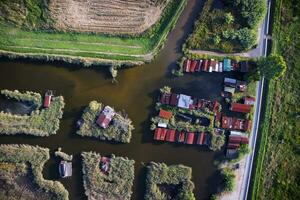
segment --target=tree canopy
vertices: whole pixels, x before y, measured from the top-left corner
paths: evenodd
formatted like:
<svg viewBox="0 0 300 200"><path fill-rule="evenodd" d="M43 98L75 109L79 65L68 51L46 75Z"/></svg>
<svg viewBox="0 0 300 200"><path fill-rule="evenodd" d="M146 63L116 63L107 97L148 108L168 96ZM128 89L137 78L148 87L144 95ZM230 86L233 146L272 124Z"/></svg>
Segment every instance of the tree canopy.
<svg viewBox="0 0 300 200"><path fill-rule="evenodd" d="M233 0L233 5L239 9L242 17L243 17L247 24L250 28L257 26L260 21L264 17L266 10L266 5L265 0L235 0L234 2Z"/></svg>
<svg viewBox="0 0 300 200"><path fill-rule="evenodd" d="M263 57L259 59L258 63L258 67L261 75L265 76L266 79L276 79L280 77L285 74L287 67L287 66L282 56L280 55L275 54L271 54L271 55L267 57Z"/></svg>

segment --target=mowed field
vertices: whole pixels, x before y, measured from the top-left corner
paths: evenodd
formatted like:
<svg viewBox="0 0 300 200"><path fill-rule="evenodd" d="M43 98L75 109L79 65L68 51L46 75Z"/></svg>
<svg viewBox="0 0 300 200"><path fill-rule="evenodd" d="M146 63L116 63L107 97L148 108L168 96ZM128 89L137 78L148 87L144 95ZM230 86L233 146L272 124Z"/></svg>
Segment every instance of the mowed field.
<svg viewBox="0 0 300 200"><path fill-rule="evenodd" d="M73 25L69 27L71 31L53 31L48 25L45 21L49 17L48 13L44 15L42 10L38 10L38 3L34 4L26 4L32 7L31 11L25 16L23 11L18 25L16 21L17 12L0 12L0 47L1 54L12 53L17 53L29 57L41 56L64 57L74 57L83 59L96 59L117 61L122 63L122 61L137 61L139 62L150 61L163 45L168 33L172 29L186 4L188 0L171 0L167 1L159 0L143 0L139 5L138 1L133 0L103 1L106 5L105 12L111 12L111 16L106 19L103 13L97 16L97 12L94 12L94 22L102 20L103 26L99 26L95 23L90 26L86 23L90 20L84 21L80 27L70 21L65 21L63 27L68 27L65 25L69 23ZM80 30L86 26L90 27L92 31L101 30L117 30L116 24L119 23L118 19L130 12L136 17L143 12L141 6L163 8L159 5L167 3L162 12L160 19L151 27L152 22L146 23L141 23L142 19L147 21L145 14L141 14L140 18L135 19L141 22L134 25L143 28L142 24L146 24L151 26L147 31L137 36L129 35L124 36L89 33L81 33ZM119 5L125 6L126 2L131 5L126 12L121 12L118 17ZM69 12L62 10L63 6L57 8L55 15L60 17ZM131 29L133 24L128 23L118 29L122 32ZM86 1L82 1L76 0L77 3L85 4L93 7L94 0ZM17 6L19 0L14 0L15 10L23 10L21 5ZM34 17L39 14L45 19L42 23ZM53 20L51 26L57 26L58 20ZM54 5L60 2L55 0L50 4L54 9ZM39 0L24 0L32 2L39 2ZM114 12L107 11L109 5ZM8 9L0 6L0 10ZM107 26L111 20L111 28ZM5 19L9 19L10 23L5 22ZM32 30L24 28L29 26ZM89 13L88 17L93 17ZM127 17L124 21L129 21ZM63 0L62 2L67 2L67 0ZM75 21L81 22L80 19ZM118 8L112 9L114 6ZM96 5L101 6L101 4Z"/></svg>
<svg viewBox="0 0 300 200"><path fill-rule="evenodd" d="M54 25L56 29L61 30L81 32L107 33L110 34L136 34L144 32L159 20L162 12L169 0L113 0L115 1L107 0L53 0L49 2L49 7L51 18L55 21Z"/></svg>

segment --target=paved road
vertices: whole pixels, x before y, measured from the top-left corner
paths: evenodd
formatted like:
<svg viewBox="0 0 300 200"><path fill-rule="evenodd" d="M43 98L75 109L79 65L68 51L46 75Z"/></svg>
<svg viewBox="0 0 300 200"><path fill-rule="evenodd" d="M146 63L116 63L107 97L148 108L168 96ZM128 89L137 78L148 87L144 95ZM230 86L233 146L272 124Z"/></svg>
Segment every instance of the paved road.
<svg viewBox="0 0 300 200"><path fill-rule="evenodd" d="M252 127L252 132L249 139L249 146L251 151L245 158L240 161L240 168L235 172L237 177L237 182L233 192L225 194L221 198L221 200L247 200L248 196L249 189L254 158L255 156L255 149L258 132L260 119L262 99L262 97L264 86L264 77L258 82L257 87L255 109ZM267 0L268 6L268 10L267 15L262 24L261 34L260 36L261 44L259 50L256 50L260 53L258 57L263 56L267 56L267 42L269 31L270 9L271 4L271 0Z"/></svg>
<svg viewBox="0 0 300 200"><path fill-rule="evenodd" d="M251 177L251 175L255 153L256 142L258 133L260 117L261 111L262 97L264 86L264 76L259 82L257 87L256 102L256 109L255 109L253 125L252 129L252 133L249 140L249 146L252 150L250 154L247 155L245 165L245 169L243 179L242 186L239 197L240 200L246 200L248 196ZM267 15L264 21L264 30L263 36L264 40L261 51L261 56L267 56L267 51L268 47L267 45L269 30L270 16L271 0L268 0L268 10Z"/></svg>

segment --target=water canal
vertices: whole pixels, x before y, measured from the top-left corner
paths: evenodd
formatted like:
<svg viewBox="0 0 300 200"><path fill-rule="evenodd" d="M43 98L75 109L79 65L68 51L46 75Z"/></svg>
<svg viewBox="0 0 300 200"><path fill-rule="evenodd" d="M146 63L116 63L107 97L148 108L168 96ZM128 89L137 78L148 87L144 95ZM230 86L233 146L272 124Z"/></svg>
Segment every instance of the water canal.
<svg viewBox="0 0 300 200"><path fill-rule="evenodd" d="M0 64L0 89L5 89L27 91L25 90L44 92L49 88L64 96L66 103L63 119L58 134L47 138L40 138L28 136L0 136L0 144L11 144L15 143L37 145L49 148L53 151L60 147L66 152L75 155L73 175L70 179L60 180L69 192L72 200L86 199L82 185L80 155L80 151L94 151L104 154L114 154L120 156L126 156L136 161L135 170L135 179L133 199L143 199L145 175L144 164L151 161L162 162L169 164L183 164L193 168L193 181L196 186L195 192L197 199L207 199L211 193L215 192L218 179L216 169L213 164L216 153L212 152L205 148L183 145L154 143L152 138L153 134L149 129L150 125L149 121L160 86L168 85L173 87L176 91L212 100L219 98L222 87L223 74L188 75L181 78L172 77L170 71L176 64L177 59L181 57L181 47L191 30L195 19L201 10L203 2L199 0L189 0L188 5L184 11L175 28L170 34L167 42L164 48L153 62L144 66L119 71L118 84L112 84L109 73L101 68L92 68L88 69L59 63L51 64L21 61L14 62L2 60ZM118 144L100 141L96 139L84 138L75 135L75 122L81 115L82 109L92 100L97 100L113 106L118 110L125 109L133 121L136 128L133 133L131 144ZM57 164L55 160L51 160L45 165L44 174L45 178L58 180Z"/></svg>

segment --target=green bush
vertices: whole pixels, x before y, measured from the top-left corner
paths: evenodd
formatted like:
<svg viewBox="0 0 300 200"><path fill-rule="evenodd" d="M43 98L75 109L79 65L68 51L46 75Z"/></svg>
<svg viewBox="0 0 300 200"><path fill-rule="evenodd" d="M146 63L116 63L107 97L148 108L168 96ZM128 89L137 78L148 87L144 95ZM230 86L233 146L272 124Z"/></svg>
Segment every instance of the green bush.
<svg viewBox="0 0 300 200"><path fill-rule="evenodd" d="M174 165L168 166L163 163L157 163L152 162L147 166L146 189L145 200L166 200L171 198L177 200L195 200L194 193L193 195L194 185L191 179L192 169L183 165ZM172 186L177 190L174 197L170 197L167 193L162 192L159 186L161 185L168 186Z"/></svg>
<svg viewBox="0 0 300 200"><path fill-rule="evenodd" d="M82 164L83 178L83 182L85 190L85 193L89 200L96 199L121 199L128 200L131 198L133 182L134 178L134 161L126 158L120 157L116 157L112 154L110 161L108 175L102 173L99 167L101 155L94 152L82 152L82 157L83 159Z"/></svg>

